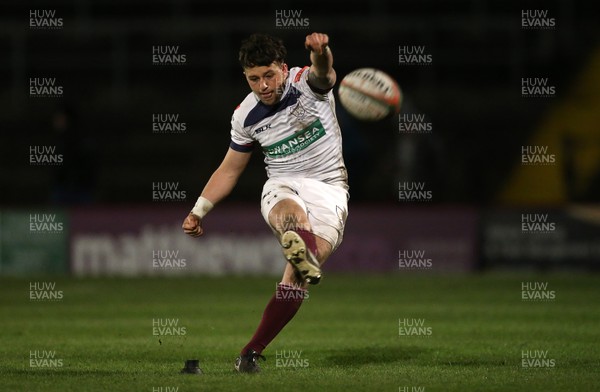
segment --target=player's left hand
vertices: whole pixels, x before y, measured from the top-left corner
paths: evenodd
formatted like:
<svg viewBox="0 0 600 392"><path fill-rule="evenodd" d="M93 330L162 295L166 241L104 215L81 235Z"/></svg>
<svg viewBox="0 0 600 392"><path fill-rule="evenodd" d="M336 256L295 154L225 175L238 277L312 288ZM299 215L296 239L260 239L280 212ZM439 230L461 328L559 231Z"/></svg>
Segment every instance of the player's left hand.
<svg viewBox="0 0 600 392"><path fill-rule="evenodd" d="M328 34L316 33L316 32L306 36L305 45L306 49L309 49L319 55L322 55L329 42Z"/></svg>

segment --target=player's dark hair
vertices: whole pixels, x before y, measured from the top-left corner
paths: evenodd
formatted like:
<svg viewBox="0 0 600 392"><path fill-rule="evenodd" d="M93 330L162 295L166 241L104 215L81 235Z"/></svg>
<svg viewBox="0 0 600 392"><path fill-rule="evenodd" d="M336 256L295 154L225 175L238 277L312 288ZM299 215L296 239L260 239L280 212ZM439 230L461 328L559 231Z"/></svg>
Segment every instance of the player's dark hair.
<svg viewBox="0 0 600 392"><path fill-rule="evenodd" d="M239 61L243 69L258 66L269 66L271 63L276 62L283 63L287 54L287 51L281 39L266 34L256 33L242 41L239 53Z"/></svg>

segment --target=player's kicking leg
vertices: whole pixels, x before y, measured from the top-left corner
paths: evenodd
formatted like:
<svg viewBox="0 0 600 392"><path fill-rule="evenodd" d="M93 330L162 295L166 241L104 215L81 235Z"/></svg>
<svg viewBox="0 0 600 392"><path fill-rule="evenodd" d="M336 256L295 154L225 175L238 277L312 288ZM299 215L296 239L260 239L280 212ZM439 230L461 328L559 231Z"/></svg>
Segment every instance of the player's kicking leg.
<svg viewBox="0 0 600 392"><path fill-rule="evenodd" d="M243 349L235 364L238 371L255 373L260 370L257 362L266 347L296 314L307 295L307 288L309 283L315 284L322 279L320 268L341 241L347 213L347 191L342 187L325 184L318 181L305 179L269 179L264 187L261 203L261 213L280 241L284 257L288 261L281 282L277 284L276 291L268 303L257 329L249 343Z"/></svg>
<svg viewBox="0 0 600 392"><path fill-rule="evenodd" d="M276 292L267 305L260 323L250 342L243 348L240 356L236 359L235 368L238 372L255 373L261 371L258 362L259 358L264 359L261 353L266 347L295 315L307 294L307 283L317 284L321 276L320 266L328 258L332 251L331 245L323 239L313 234L305 212L296 202L290 199L283 199L276 204L269 214L269 223L277 232L280 238L284 255L288 261L281 282L277 285Z"/></svg>

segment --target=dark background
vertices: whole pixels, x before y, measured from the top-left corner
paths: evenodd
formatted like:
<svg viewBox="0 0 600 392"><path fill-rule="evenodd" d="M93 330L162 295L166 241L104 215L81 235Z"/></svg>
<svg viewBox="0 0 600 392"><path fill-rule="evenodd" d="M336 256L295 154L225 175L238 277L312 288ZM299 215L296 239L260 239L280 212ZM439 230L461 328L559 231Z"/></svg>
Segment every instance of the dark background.
<svg viewBox="0 0 600 392"><path fill-rule="evenodd" d="M373 67L386 71L398 81L404 93L403 112L423 113L434 126L431 135L399 135L397 118L375 123L356 122L337 104L344 137L344 151L350 177L351 197L354 202L398 203L397 189L399 180L425 181L433 192L435 203L493 204L520 156L520 147L526 143L540 121L569 92L571 86L598 47L598 14L590 1L413 1L383 0L331 2L313 1L276 1L266 2L120 1L4 1L0 13L0 111L1 137L0 201L3 205L118 204L151 202L151 183L161 181L179 182L193 202L228 148L231 113L249 91L236 59L240 41L252 32L265 32L280 36L287 43L289 66L304 66L310 62L303 46L305 36L314 31L329 33L339 80L354 68ZM229 200L236 201L258 201L266 174L259 150ZM549 77L558 95L549 99L525 99L520 95L521 77ZM30 98L28 92L29 77L55 77L64 88L63 98ZM62 166L33 166L28 163L29 145L55 145L66 161ZM65 26L58 30L33 30L28 27L29 9L55 9ZM184 134L152 134L152 113L177 113L188 128ZM554 30L526 30L521 27L522 9L544 9L558 21ZM152 64L153 45L177 45L187 58L185 66L157 66ZM398 65L399 45L423 45L433 57L432 65ZM276 29L275 10L301 10L311 23L308 29ZM570 201L598 201L600 169L584 189L569 195Z"/></svg>

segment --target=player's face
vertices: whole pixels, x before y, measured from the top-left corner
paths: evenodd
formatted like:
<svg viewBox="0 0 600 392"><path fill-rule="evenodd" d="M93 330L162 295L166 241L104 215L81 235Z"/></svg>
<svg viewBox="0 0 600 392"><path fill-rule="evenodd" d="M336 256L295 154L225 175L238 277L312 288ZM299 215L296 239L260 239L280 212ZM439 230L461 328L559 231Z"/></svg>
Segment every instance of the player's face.
<svg viewBox="0 0 600 392"><path fill-rule="evenodd" d="M284 84L288 74L288 69L287 64L274 62L267 66L258 66L244 69L244 73L247 81L251 89L264 104L269 105L273 105L279 102L284 89Z"/></svg>

